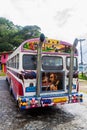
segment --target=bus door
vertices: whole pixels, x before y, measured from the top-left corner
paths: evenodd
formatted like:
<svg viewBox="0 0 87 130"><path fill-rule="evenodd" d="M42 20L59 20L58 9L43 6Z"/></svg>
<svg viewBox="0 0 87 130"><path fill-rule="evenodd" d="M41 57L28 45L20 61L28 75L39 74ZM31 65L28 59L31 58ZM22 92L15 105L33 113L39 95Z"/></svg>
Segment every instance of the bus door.
<svg viewBox="0 0 87 130"><path fill-rule="evenodd" d="M29 96L30 95L31 96L35 95L36 91L36 75L37 61L37 56L33 54L23 54L23 61L22 59L23 63L23 70L25 71L22 72L24 77L24 87L25 91L24 89L24 95Z"/></svg>
<svg viewBox="0 0 87 130"><path fill-rule="evenodd" d="M64 91L65 87L64 86L65 79L64 76L65 78L65 73L63 69L63 58L59 56L43 56L42 59L42 73L41 71L42 76L40 77L42 77L41 82L42 80L41 84L42 88L41 86L41 92L45 92L56 91Z"/></svg>

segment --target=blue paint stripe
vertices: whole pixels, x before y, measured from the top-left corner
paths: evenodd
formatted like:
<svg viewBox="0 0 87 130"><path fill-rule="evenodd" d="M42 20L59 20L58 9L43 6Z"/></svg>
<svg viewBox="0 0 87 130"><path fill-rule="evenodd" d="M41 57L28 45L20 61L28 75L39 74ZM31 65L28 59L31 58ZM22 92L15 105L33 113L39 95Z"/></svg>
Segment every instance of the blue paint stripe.
<svg viewBox="0 0 87 130"><path fill-rule="evenodd" d="M46 98L59 97L69 96L69 94L68 93L65 93L61 94L54 94L46 95L42 95L39 97L35 96L37 95L31 96L21 96L21 98L26 98L30 99L35 98L35 99L42 98ZM73 95L82 95L77 93L78 92L74 92L70 94Z"/></svg>

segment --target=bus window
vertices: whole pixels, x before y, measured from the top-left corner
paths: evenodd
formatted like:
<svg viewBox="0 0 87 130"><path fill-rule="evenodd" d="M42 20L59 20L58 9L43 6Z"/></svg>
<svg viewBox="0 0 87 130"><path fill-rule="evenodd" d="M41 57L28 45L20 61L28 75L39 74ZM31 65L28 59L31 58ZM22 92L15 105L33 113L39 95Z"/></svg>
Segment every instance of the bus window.
<svg viewBox="0 0 87 130"><path fill-rule="evenodd" d="M19 54L17 54L16 57L16 67L18 70L19 66Z"/></svg>
<svg viewBox="0 0 87 130"><path fill-rule="evenodd" d="M23 69L26 70L36 70L37 64L36 66L37 60L37 59L35 55L24 54L23 57Z"/></svg>
<svg viewBox="0 0 87 130"><path fill-rule="evenodd" d="M62 57L60 57L54 56L56 57L52 56L43 56L42 59L42 68L45 70L57 70L55 69L62 70L63 68L63 61Z"/></svg>
<svg viewBox="0 0 87 130"><path fill-rule="evenodd" d="M69 71L70 67L70 57L67 57L66 60L66 67ZM78 69L78 66L77 59L78 58L74 57L74 65L73 69L76 70Z"/></svg>

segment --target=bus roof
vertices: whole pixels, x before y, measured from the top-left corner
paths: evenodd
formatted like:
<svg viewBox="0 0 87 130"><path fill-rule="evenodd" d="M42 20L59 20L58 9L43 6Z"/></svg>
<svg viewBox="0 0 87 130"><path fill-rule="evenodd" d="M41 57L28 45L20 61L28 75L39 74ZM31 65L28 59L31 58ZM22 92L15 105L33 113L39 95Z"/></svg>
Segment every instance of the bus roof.
<svg viewBox="0 0 87 130"><path fill-rule="evenodd" d="M63 54L64 55L68 55L69 54L70 56L71 50L72 44L71 44L67 42L54 39L49 38L45 38L45 39L42 46L42 53L48 54L52 54L57 53L55 54L59 53L57 54L62 55ZM18 52L22 52L27 53L25 52L29 53L27 52L32 53L37 53L37 50L38 44L40 40L39 38L32 38L34 39L29 39L25 41L15 50L11 56L17 54ZM75 51L75 55L78 55L78 52L76 48Z"/></svg>
<svg viewBox="0 0 87 130"><path fill-rule="evenodd" d="M42 48L42 52L52 52L50 53L54 52L69 53L71 52L71 48L72 44L66 42L53 39L46 38L43 43ZM23 52L27 52L25 51L33 52L31 51L36 52L37 50L37 46L39 42L39 38L33 38L35 39L31 39L24 41L21 45L21 51Z"/></svg>

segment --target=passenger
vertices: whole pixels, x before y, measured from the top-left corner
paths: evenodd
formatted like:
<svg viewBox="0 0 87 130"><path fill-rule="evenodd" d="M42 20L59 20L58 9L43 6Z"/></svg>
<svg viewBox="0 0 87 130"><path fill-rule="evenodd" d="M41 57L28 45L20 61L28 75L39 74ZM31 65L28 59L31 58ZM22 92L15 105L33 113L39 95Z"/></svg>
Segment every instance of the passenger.
<svg viewBox="0 0 87 130"><path fill-rule="evenodd" d="M43 77L42 78L42 86L47 86L48 84L48 78L49 77L45 76Z"/></svg>
<svg viewBox="0 0 87 130"><path fill-rule="evenodd" d="M59 79L58 81L57 76L55 73L51 73L49 78L50 82L50 90L58 90Z"/></svg>

